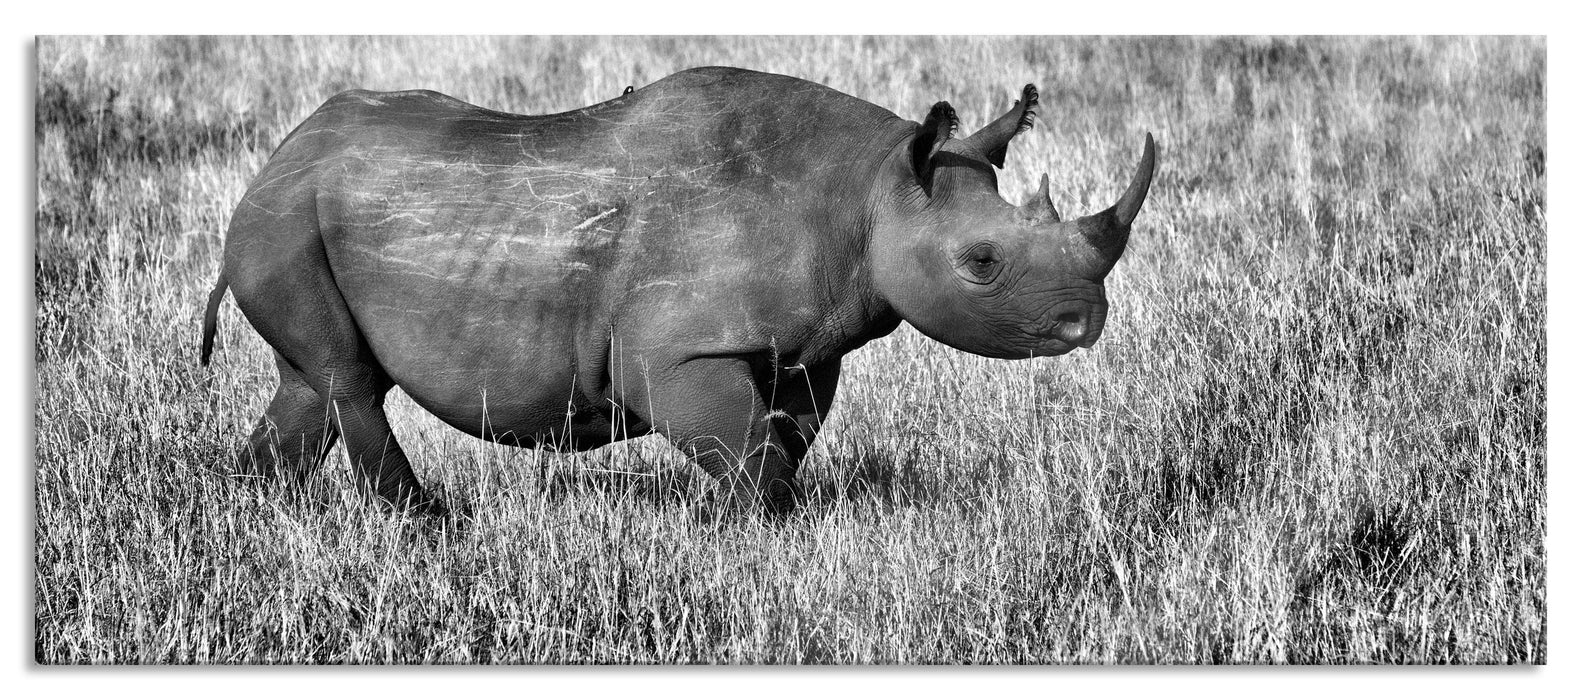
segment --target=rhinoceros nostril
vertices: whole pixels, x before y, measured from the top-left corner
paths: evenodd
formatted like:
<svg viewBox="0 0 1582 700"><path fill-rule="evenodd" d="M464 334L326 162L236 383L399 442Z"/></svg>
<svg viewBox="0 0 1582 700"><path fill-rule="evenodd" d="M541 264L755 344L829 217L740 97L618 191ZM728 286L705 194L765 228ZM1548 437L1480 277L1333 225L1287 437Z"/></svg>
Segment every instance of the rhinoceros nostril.
<svg viewBox="0 0 1582 700"><path fill-rule="evenodd" d="M1087 314L1079 311L1071 311L1060 314L1056 317L1056 337L1065 342L1072 343L1079 343L1087 335Z"/></svg>

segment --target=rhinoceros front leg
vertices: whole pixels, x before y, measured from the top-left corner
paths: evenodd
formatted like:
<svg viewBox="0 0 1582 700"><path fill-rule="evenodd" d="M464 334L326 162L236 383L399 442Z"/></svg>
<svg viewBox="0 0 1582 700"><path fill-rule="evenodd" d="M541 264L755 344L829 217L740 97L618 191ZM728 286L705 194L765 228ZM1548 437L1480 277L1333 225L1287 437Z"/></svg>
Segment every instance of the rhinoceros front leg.
<svg viewBox="0 0 1582 700"><path fill-rule="evenodd" d="M840 360L835 360L821 365L806 367L800 365L779 370L770 381L760 381L760 394L769 397L770 419L795 464L799 465L811 449L823 422L827 417L836 391L840 370Z"/></svg>
<svg viewBox="0 0 1582 700"><path fill-rule="evenodd" d="M629 383L622 393L625 404L698 464L704 471L722 482L737 505L760 505L773 514L790 511L796 504L795 474L800 456L807 451L790 449L776 427L747 360L737 357L713 357L690 360L668 369L647 369L627 373Z"/></svg>

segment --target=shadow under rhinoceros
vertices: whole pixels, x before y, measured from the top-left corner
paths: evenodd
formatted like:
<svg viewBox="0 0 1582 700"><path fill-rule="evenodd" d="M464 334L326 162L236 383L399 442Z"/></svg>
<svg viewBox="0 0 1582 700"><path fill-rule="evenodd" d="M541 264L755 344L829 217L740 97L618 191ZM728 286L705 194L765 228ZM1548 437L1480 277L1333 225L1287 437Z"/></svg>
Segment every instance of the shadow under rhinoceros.
<svg viewBox="0 0 1582 700"><path fill-rule="evenodd" d="M546 501L562 503L578 496L590 494L614 502L662 509L687 506L705 495L714 487L700 476L689 474L687 469L669 466L638 464L619 467L599 466L573 466L557 469L547 474L542 483L542 494Z"/></svg>
<svg viewBox="0 0 1582 700"><path fill-rule="evenodd" d="M943 488L918 468L917 450L856 446L853 451L828 457L815 468L800 475L801 499L788 518L768 517L772 520L820 519L843 507L880 513L937 502ZM542 480L542 496L547 502L561 504L580 497L604 499L613 505L661 510L685 510L700 520L716 521L726 508L720 500L723 496L718 484L689 466L657 462L635 461L622 464L563 465L547 471Z"/></svg>
<svg viewBox="0 0 1582 700"><path fill-rule="evenodd" d="M929 478L918 466L918 450L857 445L851 453L831 456L823 468L803 476L804 499L801 507L810 515L824 515L835 509L845 507L888 513L901 509L936 503L942 501L943 485L936 479Z"/></svg>

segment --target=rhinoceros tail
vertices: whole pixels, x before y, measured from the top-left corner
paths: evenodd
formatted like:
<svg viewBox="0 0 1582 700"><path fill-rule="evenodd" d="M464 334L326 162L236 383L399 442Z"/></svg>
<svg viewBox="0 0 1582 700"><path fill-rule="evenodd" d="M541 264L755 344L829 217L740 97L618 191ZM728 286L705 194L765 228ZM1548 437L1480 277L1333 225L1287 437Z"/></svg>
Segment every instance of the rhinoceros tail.
<svg viewBox="0 0 1582 700"><path fill-rule="evenodd" d="M228 286L227 280L223 272L219 276L215 287L210 293L204 317L201 343L200 362L205 366L209 365L217 328L217 318L218 310Z"/></svg>

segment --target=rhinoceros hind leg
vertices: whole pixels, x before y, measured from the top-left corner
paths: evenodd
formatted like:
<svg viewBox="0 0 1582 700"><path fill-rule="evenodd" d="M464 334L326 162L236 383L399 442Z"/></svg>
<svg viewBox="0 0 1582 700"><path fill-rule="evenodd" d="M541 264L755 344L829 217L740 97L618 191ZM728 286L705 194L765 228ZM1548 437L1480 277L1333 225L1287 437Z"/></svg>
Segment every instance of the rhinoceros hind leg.
<svg viewBox="0 0 1582 700"><path fill-rule="evenodd" d="M238 456L239 474L271 480L278 476L286 476L299 483L321 463L335 443L338 432L322 398L284 359L276 354L280 382L274 397L263 416L257 422L247 445Z"/></svg>
<svg viewBox="0 0 1582 700"><path fill-rule="evenodd" d="M440 502L429 497L419 482L407 457L392 433L384 407L385 394L392 385L380 376L365 379L347 378L343 386L331 386L333 409L345 439L349 458L360 476L363 487L397 509L432 515L444 515L447 511Z"/></svg>
<svg viewBox="0 0 1582 700"><path fill-rule="evenodd" d="M400 509L436 513L443 510L425 494L406 455L393 437L384 409L384 398L394 383L380 366L358 328L329 270L318 236L272 239L270 264L228 269L227 276L237 302L262 337L282 356L282 388L266 417L275 420L277 432L286 435L284 426L316 426L316 422L328 416L327 431L337 431L345 440L348 456L365 490L376 494L388 504ZM308 397L298 382L316 392L317 400Z"/></svg>

